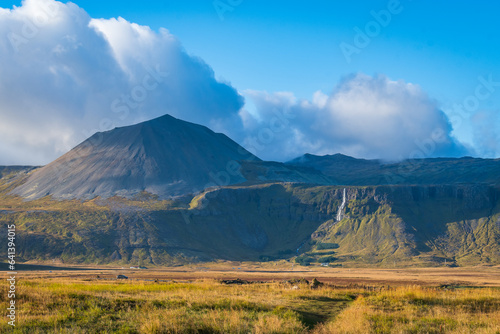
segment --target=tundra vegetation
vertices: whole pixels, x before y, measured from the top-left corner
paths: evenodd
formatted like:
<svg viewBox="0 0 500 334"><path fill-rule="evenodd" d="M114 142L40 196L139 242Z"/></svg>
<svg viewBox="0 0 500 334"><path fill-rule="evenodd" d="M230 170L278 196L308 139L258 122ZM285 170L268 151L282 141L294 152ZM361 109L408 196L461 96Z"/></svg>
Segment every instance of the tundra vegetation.
<svg viewBox="0 0 500 334"><path fill-rule="evenodd" d="M214 280L198 280L190 282L174 282L71 278L35 278L28 280L20 280L17 294L18 318L17 326L12 328L4 321L0 326L0 332L25 333L293 333L500 333L500 288L402 286L398 287L378 286L336 286L325 284L308 285L305 281L263 282L247 284L227 284ZM6 286L0 292L0 308L7 309Z"/></svg>

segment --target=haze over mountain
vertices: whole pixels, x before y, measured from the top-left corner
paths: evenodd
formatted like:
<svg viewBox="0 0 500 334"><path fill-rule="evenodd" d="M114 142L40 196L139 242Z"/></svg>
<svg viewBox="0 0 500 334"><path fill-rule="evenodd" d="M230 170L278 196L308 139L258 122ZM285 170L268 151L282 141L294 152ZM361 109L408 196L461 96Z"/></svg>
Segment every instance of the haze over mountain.
<svg viewBox="0 0 500 334"><path fill-rule="evenodd" d="M105 132L97 133L70 151L53 162L36 171L30 176L25 184L15 189L13 193L28 199L35 199L50 195L57 199L89 199L99 196L105 198L115 196L131 197L144 191L165 198L191 193L195 193L209 187L240 183L245 181L239 170L241 160L260 160L223 134L216 133L203 126L179 120L169 115L165 116L135 125L118 128Z"/></svg>

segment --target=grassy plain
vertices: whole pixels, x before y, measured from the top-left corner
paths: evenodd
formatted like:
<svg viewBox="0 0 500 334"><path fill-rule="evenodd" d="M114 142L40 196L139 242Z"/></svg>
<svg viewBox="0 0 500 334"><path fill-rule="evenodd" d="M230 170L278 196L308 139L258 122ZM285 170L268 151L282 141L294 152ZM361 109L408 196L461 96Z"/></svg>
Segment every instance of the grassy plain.
<svg viewBox="0 0 500 334"><path fill-rule="evenodd" d="M500 271L498 267L409 269L376 269L296 267L292 270L283 264L276 265L249 263L216 263L201 267L190 266L139 270L106 267L96 268L74 268L70 270L36 267L32 270L22 270L18 275L17 297L17 327L13 330L2 320L0 332L25 333L314 333L500 333ZM314 289L303 281L285 282L294 279L311 279L316 276L324 284ZM7 288L3 284L0 293L0 309L7 309ZM223 284L220 280L233 278L247 280L248 284ZM128 275L128 280L116 280L118 274Z"/></svg>

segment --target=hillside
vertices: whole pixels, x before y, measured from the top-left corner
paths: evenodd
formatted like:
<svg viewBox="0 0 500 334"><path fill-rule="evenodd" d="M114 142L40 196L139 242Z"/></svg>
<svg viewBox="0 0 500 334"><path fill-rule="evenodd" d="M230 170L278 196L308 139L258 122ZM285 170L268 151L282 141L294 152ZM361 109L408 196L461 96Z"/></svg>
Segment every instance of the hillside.
<svg viewBox="0 0 500 334"><path fill-rule="evenodd" d="M16 222L17 227L20 259L72 263L101 263L161 265L222 259L260 261L264 260L295 259L303 264L328 262L332 265L395 266L440 266L446 260L448 265L500 264L500 219L499 190L493 187L468 185L448 186L350 187L346 189L347 201L343 219L338 223L335 218L342 200L343 187L284 183L270 183L261 185L227 187L208 191L196 196L173 200L159 200L144 194L133 199L115 198L86 201L56 201L45 199L26 202L8 196L8 200L2 199L0 223L4 225Z"/></svg>
<svg viewBox="0 0 500 334"><path fill-rule="evenodd" d="M391 163L374 160L357 159L340 154L320 156L307 154L286 163L287 166L306 167L315 169L330 177L334 177L338 184L349 185L383 185L406 184L439 184L480 183L496 185L500 185L500 159L483 159L467 157L459 158L434 158L405 160L395 163Z"/></svg>
<svg viewBox="0 0 500 334"><path fill-rule="evenodd" d="M499 159L449 158L414 160L391 164L339 155L323 156L306 155L287 163L261 161L224 135L215 133L207 128L166 115L155 120L96 134L57 160L44 167L0 167L0 226L16 224L19 261L134 264L149 266L220 260L258 261L281 260L295 261L304 265L326 263L335 266L423 266L500 264L500 163ZM6 247L1 247L0 253L5 255Z"/></svg>
<svg viewBox="0 0 500 334"><path fill-rule="evenodd" d="M411 186L352 188L347 189L348 204L345 210L345 218L340 221L330 220L324 223L312 236L312 251L309 255L320 256L327 245L335 245L335 258L341 262L346 261L368 264L378 263L386 266L423 265L459 265L496 264L500 262L500 189L488 186L470 185L439 185L437 186ZM338 189L336 197L341 196Z"/></svg>

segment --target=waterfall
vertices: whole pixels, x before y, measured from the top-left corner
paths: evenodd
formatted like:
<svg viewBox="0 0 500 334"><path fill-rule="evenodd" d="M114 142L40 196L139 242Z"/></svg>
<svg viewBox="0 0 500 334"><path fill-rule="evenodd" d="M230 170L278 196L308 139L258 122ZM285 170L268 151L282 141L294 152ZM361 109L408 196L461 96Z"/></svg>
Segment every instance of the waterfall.
<svg viewBox="0 0 500 334"><path fill-rule="evenodd" d="M343 199L342 203L339 207L336 218L337 222L341 221L344 217L344 211L346 203L346 190L344 187L343 192Z"/></svg>

